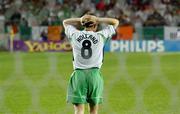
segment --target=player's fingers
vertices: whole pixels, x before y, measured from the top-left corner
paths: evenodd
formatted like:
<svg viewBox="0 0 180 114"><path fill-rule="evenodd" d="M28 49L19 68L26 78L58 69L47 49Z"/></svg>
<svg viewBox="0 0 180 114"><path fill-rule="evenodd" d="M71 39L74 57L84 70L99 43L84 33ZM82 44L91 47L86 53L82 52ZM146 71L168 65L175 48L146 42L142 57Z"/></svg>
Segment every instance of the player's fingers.
<svg viewBox="0 0 180 114"><path fill-rule="evenodd" d="M97 19L97 17L93 15L83 15L85 16L81 17L81 20L84 21L91 21L89 20L96 21Z"/></svg>
<svg viewBox="0 0 180 114"><path fill-rule="evenodd" d="M84 15L81 19L81 24L84 25L85 23L92 22L95 24L95 23L99 23L98 22L97 20L98 20L96 16L92 15Z"/></svg>

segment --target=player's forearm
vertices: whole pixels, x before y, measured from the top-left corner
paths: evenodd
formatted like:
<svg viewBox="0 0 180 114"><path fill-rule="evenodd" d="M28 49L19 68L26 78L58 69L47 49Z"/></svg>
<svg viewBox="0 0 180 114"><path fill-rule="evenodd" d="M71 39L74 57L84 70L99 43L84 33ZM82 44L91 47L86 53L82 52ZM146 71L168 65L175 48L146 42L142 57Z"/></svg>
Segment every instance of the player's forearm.
<svg viewBox="0 0 180 114"><path fill-rule="evenodd" d="M117 28L119 24L119 21L117 19L113 18L98 18L99 23L106 23L114 26L114 28Z"/></svg>
<svg viewBox="0 0 180 114"><path fill-rule="evenodd" d="M80 23L81 19L82 18L68 18L70 19L65 19L63 22L64 27L65 26L70 25L76 25Z"/></svg>

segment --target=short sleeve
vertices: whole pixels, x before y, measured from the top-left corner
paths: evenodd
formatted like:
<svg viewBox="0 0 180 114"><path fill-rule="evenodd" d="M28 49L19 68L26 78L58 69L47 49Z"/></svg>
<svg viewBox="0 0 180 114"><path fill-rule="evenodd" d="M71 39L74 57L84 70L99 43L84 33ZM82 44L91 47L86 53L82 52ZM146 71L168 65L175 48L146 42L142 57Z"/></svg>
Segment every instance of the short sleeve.
<svg viewBox="0 0 180 114"><path fill-rule="evenodd" d="M107 39L107 38L111 38L116 32L113 26L111 25L106 26L105 28L98 32L97 33L103 36L103 37Z"/></svg>
<svg viewBox="0 0 180 114"><path fill-rule="evenodd" d="M67 25L65 28L65 33L69 40L71 40L74 34L80 31L78 30L73 26L71 25Z"/></svg>

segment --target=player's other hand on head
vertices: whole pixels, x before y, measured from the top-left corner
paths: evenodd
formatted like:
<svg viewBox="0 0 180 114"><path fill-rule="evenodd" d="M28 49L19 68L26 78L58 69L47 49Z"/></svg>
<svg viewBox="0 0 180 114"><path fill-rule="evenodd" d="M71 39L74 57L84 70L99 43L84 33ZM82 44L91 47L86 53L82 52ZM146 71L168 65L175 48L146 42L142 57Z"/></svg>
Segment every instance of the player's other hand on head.
<svg viewBox="0 0 180 114"><path fill-rule="evenodd" d="M97 17L93 15L85 14L85 15L81 17L81 23L82 25L87 22L91 22L89 21L96 23L98 22L98 17Z"/></svg>

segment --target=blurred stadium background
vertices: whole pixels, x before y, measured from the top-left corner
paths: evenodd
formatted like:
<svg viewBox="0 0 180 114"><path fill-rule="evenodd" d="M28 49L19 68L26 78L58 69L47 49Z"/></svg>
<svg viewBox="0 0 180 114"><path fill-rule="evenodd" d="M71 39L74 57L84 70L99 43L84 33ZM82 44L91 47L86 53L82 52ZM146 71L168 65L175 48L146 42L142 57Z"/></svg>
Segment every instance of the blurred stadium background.
<svg viewBox="0 0 180 114"><path fill-rule="evenodd" d="M65 36L61 20L72 17L80 17L86 12L90 11L101 17L114 17L120 20L120 24L117 30L117 34L113 36L112 40L108 41L105 47L105 59L102 71L104 76L105 86L104 96L105 98L100 110L100 114L180 114L180 26L180 0L0 0L0 114L73 114L73 109L72 105L66 103L66 90L69 78L73 70L72 65L72 60L71 47Z"/></svg>

